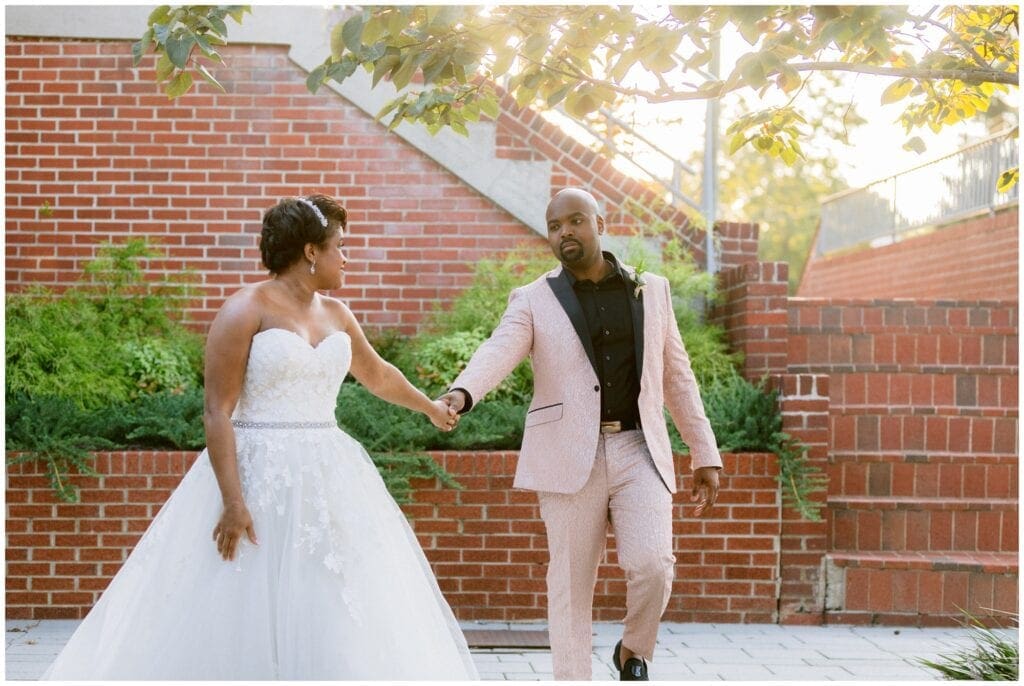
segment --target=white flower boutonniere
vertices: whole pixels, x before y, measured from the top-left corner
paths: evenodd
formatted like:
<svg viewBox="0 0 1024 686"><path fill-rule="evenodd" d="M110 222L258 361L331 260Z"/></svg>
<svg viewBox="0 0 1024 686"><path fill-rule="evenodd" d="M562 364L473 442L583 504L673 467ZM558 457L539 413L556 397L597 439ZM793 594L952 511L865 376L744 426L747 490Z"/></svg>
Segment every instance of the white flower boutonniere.
<svg viewBox="0 0 1024 686"><path fill-rule="evenodd" d="M635 272L633 278L635 285L633 294L635 299L639 299L643 291L646 286L646 282L643 276L643 272L642 268L638 268Z"/></svg>

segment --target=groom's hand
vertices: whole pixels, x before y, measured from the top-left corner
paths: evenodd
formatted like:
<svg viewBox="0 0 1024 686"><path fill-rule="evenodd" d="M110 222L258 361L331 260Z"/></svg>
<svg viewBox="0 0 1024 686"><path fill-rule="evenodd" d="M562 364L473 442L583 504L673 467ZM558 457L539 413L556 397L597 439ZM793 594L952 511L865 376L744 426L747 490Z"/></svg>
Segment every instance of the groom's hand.
<svg viewBox="0 0 1024 686"><path fill-rule="evenodd" d="M715 467L702 467L695 470L693 480L693 486L691 494L691 502L697 502L694 512L694 516L700 517L711 510L717 499L719 487L719 469Z"/></svg>
<svg viewBox="0 0 1024 686"><path fill-rule="evenodd" d="M460 390L452 390L440 397L439 400L444 402L456 413L460 413L466 405L466 395Z"/></svg>

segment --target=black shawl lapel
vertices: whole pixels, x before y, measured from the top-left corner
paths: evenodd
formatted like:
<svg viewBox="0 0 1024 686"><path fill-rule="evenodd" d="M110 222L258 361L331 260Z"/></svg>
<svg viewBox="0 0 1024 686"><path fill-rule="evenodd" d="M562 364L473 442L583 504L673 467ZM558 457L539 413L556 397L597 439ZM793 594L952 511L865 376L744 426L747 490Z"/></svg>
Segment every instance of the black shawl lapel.
<svg viewBox="0 0 1024 686"><path fill-rule="evenodd" d="M563 267L558 275L547 278L547 283L570 320L585 350L596 376L597 368L595 354L584 314L570 282Z"/></svg>

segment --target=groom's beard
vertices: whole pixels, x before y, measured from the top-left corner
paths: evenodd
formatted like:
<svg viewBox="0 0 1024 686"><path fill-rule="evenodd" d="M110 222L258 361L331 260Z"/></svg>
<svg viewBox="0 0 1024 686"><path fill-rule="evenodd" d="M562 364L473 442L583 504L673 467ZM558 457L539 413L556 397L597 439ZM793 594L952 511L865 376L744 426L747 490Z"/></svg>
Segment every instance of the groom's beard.
<svg viewBox="0 0 1024 686"><path fill-rule="evenodd" d="M559 247L559 256L561 261L566 264L572 264L580 262L584 256L583 245L574 240L566 240L561 243Z"/></svg>

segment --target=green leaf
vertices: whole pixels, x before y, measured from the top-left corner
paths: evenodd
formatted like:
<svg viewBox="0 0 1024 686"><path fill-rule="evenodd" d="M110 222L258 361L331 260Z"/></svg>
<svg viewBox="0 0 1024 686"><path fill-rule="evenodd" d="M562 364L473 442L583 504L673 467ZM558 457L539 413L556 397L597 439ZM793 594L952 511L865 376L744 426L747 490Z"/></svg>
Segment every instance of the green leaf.
<svg viewBox="0 0 1024 686"><path fill-rule="evenodd" d="M570 83L563 86L552 92L546 99L547 105L552 108L562 101L573 88L573 84Z"/></svg>
<svg viewBox="0 0 1024 686"><path fill-rule="evenodd" d="M342 35L344 24L337 24L332 28L330 36L330 44L331 56L336 60L341 59L345 49L345 45Z"/></svg>
<svg viewBox="0 0 1024 686"><path fill-rule="evenodd" d="M416 67L416 60L417 56L415 53L409 52L399 67L392 72L391 80L396 89L401 90L408 84Z"/></svg>
<svg viewBox="0 0 1024 686"><path fill-rule="evenodd" d="M180 69L186 68L189 56L195 42L193 36L186 34L181 35L172 35L168 37L166 44L166 51L173 64Z"/></svg>
<svg viewBox="0 0 1024 686"><path fill-rule="evenodd" d="M745 81L751 86L755 88L759 88L765 85L767 81L761 62L757 57L748 55L741 59L737 66Z"/></svg>
<svg viewBox="0 0 1024 686"><path fill-rule="evenodd" d="M223 92L227 92L222 85L207 69L205 66L200 64L196 68L201 77L214 86Z"/></svg>
<svg viewBox="0 0 1024 686"><path fill-rule="evenodd" d="M363 13L359 12L347 20L343 25L341 33L344 46L354 53L362 46L361 38L363 31Z"/></svg>
<svg viewBox="0 0 1024 686"><path fill-rule="evenodd" d="M914 152L920 154L924 153L926 150L926 146L923 140L919 137L915 136L904 143L902 147L905 150Z"/></svg>
<svg viewBox="0 0 1024 686"><path fill-rule="evenodd" d="M321 64L310 72L306 80L307 89L312 93L316 93L322 83L327 70L327 65Z"/></svg>
<svg viewBox="0 0 1024 686"><path fill-rule="evenodd" d="M889 85L882 93L881 100L881 104L889 104L897 102L907 96L913 88L914 82L909 79L904 78L896 81Z"/></svg>
<svg viewBox="0 0 1024 686"><path fill-rule="evenodd" d="M165 90L170 100L179 97L187 92L193 84L193 79L191 75L188 71L181 71L170 81Z"/></svg>
<svg viewBox="0 0 1024 686"><path fill-rule="evenodd" d="M539 61L547 50L550 42L550 36L538 33L530 36L524 45L523 52L525 56L534 61Z"/></svg>
<svg viewBox="0 0 1024 686"><path fill-rule="evenodd" d="M502 76L508 71L516 55L515 50L507 46L495 46L495 61L491 68L493 76Z"/></svg>
<svg viewBox="0 0 1024 686"><path fill-rule="evenodd" d="M389 12L387 19L387 28L388 32L392 38L398 37L409 24L409 21L400 8L394 8Z"/></svg>
<svg viewBox="0 0 1024 686"><path fill-rule="evenodd" d="M165 80L175 71L175 67L166 53L161 53L156 66L156 79L159 83Z"/></svg>
<svg viewBox="0 0 1024 686"><path fill-rule="evenodd" d="M481 112L492 119L495 120L500 116L500 108L497 98L493 95L488 95L478 99L480 106Z"/></svg>
<svg viewBox="0 0 1024 686"><path fill-rule="evenodd" d="M140 40L134 43L132 47L133 61L133 66L138 66L138 65L143 57L148 52L152 42L153 34L153 30L150 28L145 32Z"/></svg>
<svg viewBox="0 0 1024 686"><path fill-rule="evenodd" d="M731 137L728 151L728 155L732 155L738 150L747 142L747 138L742 130Z"/></svg>
<svg viewBox="0 0 1024 686"><path fill-rule="evenodd" d="M450 128L461 135L468 137L469 133L468 129L462 121L456 120L452 120L450 124Z"/></svg>
<svg viewBox="0 0 1024 686"><path fill-rule="evenodd" d="M425 83L430 84L434 83L437 78L448 64L449 60L448 55L436 54L423 65L423 76Z"/></svg>
<svg viewBox="0 0 1024 686"><path fill-rule="evenodd" d="M225 22L218 16L211 15L208 19L214 31L221 36L227 36L227 28Z"/></svg>
<svg viewBox="0 0 1024 686"><path fill-rule="evenodd" d="M148 17L147 24L151 26L154 24L162 24L166 23L171 11L171 6L167 5L161 5L153 10Z"/></svg>
<svg viewBox="0 0 1024 686"><path fill-rule="evenodd" d="M358 65L357 60L347 58L329 65L326 77L340 83L353 74Z"/></svg>
<svg viewBox="0 0 1024 686"><path fill-rule="evenodd" d="M241 24L245 13L251 11L249 6L229 6L228 12L235 22Z"/></svg>
<svg viewBox="0 0 1024 686"><path fill-rule="evenodd" d="M601 103L597 98L593 97L588 90L582 91L578 90L569 94L566 100L566 111L573 116L578 118L582 118L599 108Z"/></svg>

